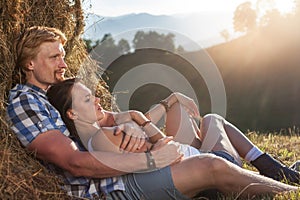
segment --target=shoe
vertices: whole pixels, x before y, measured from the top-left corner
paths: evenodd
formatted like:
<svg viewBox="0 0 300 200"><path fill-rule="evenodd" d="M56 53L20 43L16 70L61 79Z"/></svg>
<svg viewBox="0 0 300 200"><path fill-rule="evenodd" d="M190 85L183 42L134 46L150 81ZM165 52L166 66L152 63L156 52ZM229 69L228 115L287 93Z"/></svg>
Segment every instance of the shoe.
<svg viewBox="0 0 300 200"><path fill-rule="evenodd" d="M299 172L300 170L300 160L297 161L290 166L289 168Z"/></svg>
<svg viewBox="0 0 300 200"><path fill-rule="evenodd" d="M257 168L260 174L268 177L278 181L286 180L292 183L294 183L299 184L300 176L299 172L298 172L293 169L289 168L273 158L269 155L265 153L264 154L260 156L255 160L250 162L253 166Z"/></svg>

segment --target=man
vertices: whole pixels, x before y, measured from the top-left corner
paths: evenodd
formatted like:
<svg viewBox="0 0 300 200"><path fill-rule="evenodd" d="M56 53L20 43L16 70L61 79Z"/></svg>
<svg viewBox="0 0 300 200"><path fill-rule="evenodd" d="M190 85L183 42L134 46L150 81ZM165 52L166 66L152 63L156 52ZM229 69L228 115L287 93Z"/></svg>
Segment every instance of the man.
<svg viewBox="0 0 300 200"><path fill-rule="evenodd" d="M94 156L88 152L79 151L75 143L67 137L69 134L57 111L51 106L45 96L45 92L50 85L55 84L64 79L64 76L67 66L64 60L65 52L63 46L66 42L66 38L62 32L54 28L40 27L33 27L25 31L25 32L20 38L16 47L17 55L17 66L21 67L26 77L26 85L17 85L11 92L10 104L8 107L8 114L13 125L12 129L16 132L22 144L32 151L36 151L39 158L59 166L65 170L64 175L66 179L66 189L70 195L82 196L87 197L98 194L97 187L90 184L91 180L84 178L75 178L70 174L89 177L109 177L124 174L133 170L137 171L147 169L147 159L145 155L141 154L127 154L123 155L101 152L96 152ZM165 142L166 147L159 150L168 153L169 157L167 158L160 156L159 151L153 153L157 167L163 167L181 158L181 156L177 151L177 147L171 144L167 144L167 139ZM107 192L111 192L113 188L123 188L122 183L114 183L115 180L108 179L100 186L110 188ZM125 166L124 172L118 171L119 167L107 166L96 159L96 157L117 164L121 162ZM132 140L127 134L123 146L136 146L136 148L144 142Z"/></svg>
<svg viewBox="0 0 300 200"><path fill-rule="evenodd" d="M164 167L181 160L182 156L179 152L177 143L170 143L168 138L158 142L155 148L159 150L144 153L134 153L118 154L107 152L94 152L80 151L80 145L68 137L69 133L58 112L48 101L45 95L46 91L50 86L59 82L64 79L64 74L67 66L64 60L65 53L63 46L66 41L65 36L58 29L43 27L33 27L26 30L19 38L16 48L17 58L17 66L21 67L26 77L26 84L17 85L10 93L9 104L7 110L9 119L12 124L12 128L24 146L31 151L34 151L41 160L46 162L48 167L63 175L65 183L64 188L70 195L88 198L98 197L104 192L107 198L120 199L129 198L140 199L188 199L204 189L215 188L227 193L240 192L243 188L247 188L243 194L248 195L267 193L275 193L293 190L297 190L297 188L277 182L249 172L238 167L231 163L212 155L206 155L190 158L169 167ZM144 138L133 138L128 131L122 146L125 150L139 148L144 142ZM152 172L135 174L129 173L145 170L154 166L161 169ZM256 182L257 187L247 187ZM269 187L270 183L275 187Z"/></svg>

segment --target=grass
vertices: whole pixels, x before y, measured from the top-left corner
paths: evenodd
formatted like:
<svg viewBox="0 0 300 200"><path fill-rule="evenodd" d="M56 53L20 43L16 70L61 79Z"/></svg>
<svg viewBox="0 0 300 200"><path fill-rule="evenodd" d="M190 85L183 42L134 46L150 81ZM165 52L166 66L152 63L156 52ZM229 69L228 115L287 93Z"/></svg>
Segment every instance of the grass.
<svg viewBox="0 0 300 200"><path fill-rule="evenodd" d="M267 152L277 159L289 166L293 164L296 160L300 160L300 137L299 130L295 128L293 128L286 130L281 130L280 132L264 133L254 132L250 132L246 134L248 138L252 141L261 149L265 152ZM296 192L290 192L274 196L262 195L255 197L249 198L247 199L264 200L272 200L270 199L279 200L296 200L300 199L300 190ZM238 198L238 194L234 194L230 196L219 196L218 199L225 200L234 200ZM248 169L255 171L258 171L254 167L249 164L244 162L242 167ZM206 198L198 198L197 200L204 199Z"/></svg>
<svg viewBox="0 0 300 200"><path fill-rule="evenodd" d="M60 179L47 171L40 163L36 161L35 156L25 151L20 145L18 141L12 133L5 128L1 128L0 145L0 169L1 174L0 179L0 199L71 199L60 189L59 185L62 181ZM253 132L246 135L263 150L267 152L288 165L290 165L296 160L300 159L300 146L299 133L294 129L290 129L285 132L275 133L261 133ZM289 199L293 200L300 199L300 191L298 192L292 192L280 195L274 197L266 195L247 199L274 199L278 200ZM237 199L238 195L233 195L229 196L219 196L218 199L229 200ZM246 163L244 163L244 168L255 170L254 168ZM208 198L196 198L199 200Z"/></svg>

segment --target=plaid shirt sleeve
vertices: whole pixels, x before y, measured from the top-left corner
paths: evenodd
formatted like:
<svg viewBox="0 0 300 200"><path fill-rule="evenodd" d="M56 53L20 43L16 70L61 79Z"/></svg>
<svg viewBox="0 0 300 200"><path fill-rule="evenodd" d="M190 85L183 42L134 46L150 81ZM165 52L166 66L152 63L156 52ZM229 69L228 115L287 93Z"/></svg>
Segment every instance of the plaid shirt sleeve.
<svg viewBox="0 0 300 200"><path fill-rule="evenodd" d="M26 146L30 143L40 134L47 131L56 129L60 130L64 126L62 120L58 120L59 116L58 112L51 106L49 106L42 101L41 97L37 98L34 94L26 93L22 93L16 98L12 99L7 109L7 112L9 120L12 124L12 129L17 135L17 136L24 146Z"/></svg>
<svg viewBox="0 0 300 200"><path fill-rule="evenodd" d="M12 129L25 147L32 142L38 135L50 130L60 130L64 135L69 136L69 133L58 112L48 101L44 93L37 89L33 89L29 87L19 85L19 86L11 90L10 94L9 103L7 109L7 116ZM86 197L90 199L92 197L101 195L103 191L108 193L114 190L124 190L124 186L121 177L117 177L91 181L91 179L84 177L73 177L69 172L59 169L57 172L55 167L49 164L48 167L59 174L61 174L65 181L65 185L63 187L67 192L69 194L73 196Z"/></svg>

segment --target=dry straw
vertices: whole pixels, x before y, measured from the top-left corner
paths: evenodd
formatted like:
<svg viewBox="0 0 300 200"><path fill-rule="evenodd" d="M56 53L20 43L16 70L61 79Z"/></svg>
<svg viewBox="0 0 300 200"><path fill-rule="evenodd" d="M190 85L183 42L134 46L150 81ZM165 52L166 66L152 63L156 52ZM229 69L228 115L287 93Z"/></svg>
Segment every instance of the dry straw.
<svg viewBox="0 0 300 200"><path fill-rule="evenodd" d="M65 48L66 52L66 61L69 67L67 74L69 76L73 76L78 74L78 69L80 69L80 76L89 77L89 79L84 79L88 85L97 82L98 94L103 96L102 103L105 108L110 108L110 102L111 96L103 83L97 75L98 66L92 60L88 59L83 40L81 38L84 28L84 19L80 0L50 0L46 1L34 0L0 0L0 81L0 148L0 199L67 199L69 198L59 187L60 182L59 178L50 173L35 159L35 155L31 155L22 148L15 136L10 130L8 125L5 120L5 113L7 102L8 91L17 83L23 82L20 72L15 69L15 56L13 48L13 41L25 28L36 25L43 26L55 27L61 30L66 34L68 41Z"/></svg>

